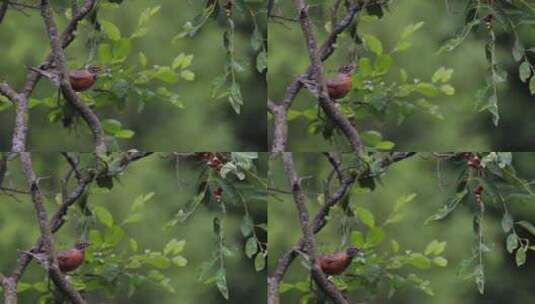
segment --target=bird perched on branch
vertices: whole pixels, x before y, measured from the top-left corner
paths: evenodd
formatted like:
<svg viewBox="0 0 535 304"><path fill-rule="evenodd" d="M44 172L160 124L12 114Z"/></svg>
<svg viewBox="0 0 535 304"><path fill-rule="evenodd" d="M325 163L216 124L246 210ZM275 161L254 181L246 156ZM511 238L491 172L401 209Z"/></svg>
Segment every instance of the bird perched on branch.
<svg viewBox="0 0 535 304"><path fill-rule="evenodd" d="M75 270L83 264L85 260L85 252L86 248L90 246L90 243L82 241L77 243L73 248L57 253L58 264L61 271L65 273L70 272Z"/></svg>
<svg viewBox="0 0 535 304"><path fill-rule="evenodd" d="M90 65L85 69L69 71L68 76L69 74L69 81L73 90L77 92L81 92L86 90L93 86L97 79L100 71L102 71L103 67L102 65Z"/></svg>
<svg viewBox="0 0 535 304"><path fill-rule="evenodd" d="M70 272L75 270L83 264L85 260L85 251L88 246L90 246L89 242L83 241L76 243L74 247L70 249L57 253L57 257L59 269L64 273ZM46 253L42 252L35 253L31 252L25 252L34 258L47 269L50 267L47 261L47 257Z"/></svg>
<svg viewBox="0 0 535 304"><path fill-rule="evenodd" d="M317 257L317 264L325 274L330 275L338 275L344 272L348 267L351 263L353 259L360 251L357 247L351 247L344 251L328 254Z"/></svg>
<svg viewBox="0 0 535 304"><path fill-rule="evenodd" d="M338 71L337 76L327 81L327 85L328 93L331 99L335 100L340 99L344 97L351 91L352 87L352 74L355 68L355 66L351 64L347 65L343 65Z"/></svg>

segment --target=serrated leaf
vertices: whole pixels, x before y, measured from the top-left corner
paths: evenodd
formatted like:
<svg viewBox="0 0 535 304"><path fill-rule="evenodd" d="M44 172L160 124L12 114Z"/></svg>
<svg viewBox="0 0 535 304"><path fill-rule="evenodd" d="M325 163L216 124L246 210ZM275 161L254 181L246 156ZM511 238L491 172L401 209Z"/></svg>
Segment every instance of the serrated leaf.
<svg viewBox="0 0 535 304"><path fill-rule="evenodd" d="M532 74L531 68L531 64L527 61L524 61L520 64L519 69L519 77L522 82L526 82L530 77Z"/></svg>

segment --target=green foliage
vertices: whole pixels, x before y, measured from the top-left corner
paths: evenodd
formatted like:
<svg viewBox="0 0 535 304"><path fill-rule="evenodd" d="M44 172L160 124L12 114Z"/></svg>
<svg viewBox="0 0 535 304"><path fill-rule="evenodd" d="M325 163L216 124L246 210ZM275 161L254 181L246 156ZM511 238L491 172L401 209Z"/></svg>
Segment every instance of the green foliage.
<svg viewBox="0 0 535 304"><path fill-rule="evenodd" d="M518 28L531 25L531 21L535 16L535 7L527 1L494 1L486 2L470 0L464 11L466 21L462 29L457 36L446 42L439 51L439 53L454 51L472 32L486 31L489 35L484 49L488 64L488 71L485 84L476 95L476 105L481 111L486 110L492 114L494 126L498 125L500 116L498 106L498 95L501 88L507 80L507 73L500 67L496 53L496 38L498 34L504 33L511 37L514 42L511 46L513 60L518 63L518 76L523 83L529 82L528 87L531 95L535 95L535 80L532 76L535 72L534 63L529 60L529 53L535 51L535 47L525 47L519 37Z"/></svg>
<svg viewBox="0 0 535 304"><path fill-rule="evenodd" d="M459 267L459 275L465 279L474 279L480 294L484 293L485 287L484 254L492 251L494 245L485 237L484 220L484 215L487 208L492 208L503 212L501 227L505 235L505 246L510 255L515 252L515 260L518 268L526 263L526 251L531 249L529 238L519 236L515 227L521 227L531 234L535 236L535 228L530 222L523 220L516 222L508 209L517 196L527 196L535 199L535 195L529 183L517 175L512 165L512 154L508 152L491 152L478 154L466 153L461 159L461 173L458 181L457 192L437 213L429 218L426 223L443 220L463 205L471 210L473 221L474 245L471 257L463 261Z"/></svg>
<svg viewBox="0 0 535 304"><path fill-rule="evenodd" d="M193 37L197 35L211 18L215 20L223 20L224 27L222 30L222 43L226 56L226 61L224 66L223 73L214 78L212 82L211 97L217 99L226 98L236 113L240 114L244 101L240 84L238 80L238 75L244 72L249 68L245 55L237 48L235 35L237 23L249 18L253 19L253 27L250 40L250 46L252 50L256 54L256 69L258 73L263 73L267 68L267 51L265 45L265 39L266 35L259 24L257 15L263 15L265 10L262 6L263 1L253 0L228 1L224 0L207 0L202 2L200 11L194 19L185 23L182 28L182 32L175 36L174 41L188 37Z"/></svg>
<svg viewBox="0 0 535 304"><path fill-rule="evenodd" d="M363 298L373 299L380 296L381 287L388 286L388 299L392 298L399 289L410 286L418 289L431 296L435 294L430 282L420 277L415 271L419 272L428 270L432 267L446 267L448 263L447 259L442 256L446 247L446 242L434 240L428 243L423 252L416 252L409 249L403 250L397 240L387 238L387 230L392 229L403 220L405 207L416 197L415 193L399 198L395 203L391 212L387 219L380 224L376 222L376 218L370 210L363 207L354 207L352 212L363 226L357 225L350 233L350 241L352 245L363 250L363 254L354 259L353 263L343 276L330 277L341 291L352 291L359 290ZM300 291L303 303L313 303L315 290L310 290L311 283L307 280L293 283L285 282L281 286L281 293L287 292L291 290ZM352 191L352 198L362 192L362 188L355 187ZM348 213L336 212L336 216L346 217ZM351 214L349 219L338 219L341 222L351 221ZM334 211L340 211L337 206ZM328 247L329 252L334 248Z"/></svg>
<svg viewBox="0 0 535 304"><path fill-rule="evenodd" d="M197 182L199 191L196 196L177 212L172 220L167 223L168 228L184 222L193 215L201 205L212 206L219 210L219 214L213 217L213 228L215 249L213 250L211 259L203 263L198 269L198 280L206 284L215 284L223 298L229 300L229 290L227 284L227 270L224 258L230 258L236 255L236 245L229 245L225 236L225 219L229 208L241 208L243 215L240 227L240 231L243 238L243 252L248 258L253 260L255 270L259 272L264 270L267 256L267 244L261 240L258 234L267 232L266 224L256 224L249 210L249 205L254 201L265 201L265 181L257 175L254 161L258 159L258 154L250 152L233 152L231 153L204 153L204 169ZM220 165L214 165L220 160Z"/></svg>
<svg viewBox="0 0 535 304"><path fill-rule="evenodd" d="M361 56L357 64L357 71L353 77L353 90L347 97L339 101L340 107L345 116L359 125L366 121L381 121L389 114L397 115L398 124L402 123L410 116L419 111L427 113L437 119L444 119L438 106L429 100L441 94L448 96L455 95L455 88L449 83L454 71L440 66L432 76L432 81L423 81L419 79L410 80L406 70L401 67L397 69L399 76L394 78L396 59L395 55L410 50L412 46L410 36L423 27L424 23L420 22L405 27L400 34L400 38L392 50L386 51L381 41L369 32L358 35L362 40L368 51L367 56ZM317 115L319 109L312 108L301 111L290 110L288 120L303 118L309 122L309 132L314 134L322 133L325 138L329 139L338 132L333 129L332 123L327 119ZM387 151L395 148L395 143L384 139L380 132L373 130L360 130L364 143L372 150ZM362 20L368 22L375 22L376 18L367 17Z"/></svg>

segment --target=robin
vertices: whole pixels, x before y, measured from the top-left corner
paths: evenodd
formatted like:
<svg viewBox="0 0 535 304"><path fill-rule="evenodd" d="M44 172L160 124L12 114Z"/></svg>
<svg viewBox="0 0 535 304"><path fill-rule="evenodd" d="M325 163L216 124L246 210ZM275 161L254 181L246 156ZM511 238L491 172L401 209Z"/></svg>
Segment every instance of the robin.
<svg viewBox="0 0 535 304"><path fill-rule="evenodd" d="M351 263L353 259L360 251L357 247L351 247L347 249L347 250L317 257L317 263L323 272L328 275L338 275L344 272Z"/></svg>
<svg viewBox="0 0 535 304"><path fill-rule="evenodd" d="M340 68L337 76L327 81L327 85L328 93L331 99L335 100L340 99L344 97L351 91L352 87L352 73L356 67L350 63L349 65L345 65Z"/></svg>
<svg viewBox="0 0 535 304"><path fill-rule="evenodd" d="M57 253L57 257L59 269L64 273L70 272L75 270L83 264L85 260L85 250L91 243L83 241L77 243L73 248ZM37 253L27 252L26 253L34 257L37 261L45 266L45 268L48 268L46 254L41 252Z"/></svg>
<svg viewBox="0 0 535 304"><path fill-rule="evenodd" d="M73 248L60 252L57 255L58 264L61 271L65 273L70 272L75 270L83 264L85 260L85 251L88 246L90 246L90 243L82 241L77 243Z"/></svg>
<svg viewBox="0 0 535 304"><path fill-rule="evenodd" d="M102 65L92 65L85 69L69 71L69 79L72 89L77 92L81 92L86 90L93 86L97 79L99 73L102 69Z"/></svg>
<svg viewBox="0 0 535 304"><path fill-rule="evenodd" d="M91 65L87 67L88 68L77 70L68 71L69 81L73 90L77 92L81 92L86 90L93 86L96 81L98 77L99 72L102 71L103 67L102 65ZM49 79L58 87L60 86L60 78L57 70L44 70L39 68L33 67L28 67L32 70Z"/></svg>

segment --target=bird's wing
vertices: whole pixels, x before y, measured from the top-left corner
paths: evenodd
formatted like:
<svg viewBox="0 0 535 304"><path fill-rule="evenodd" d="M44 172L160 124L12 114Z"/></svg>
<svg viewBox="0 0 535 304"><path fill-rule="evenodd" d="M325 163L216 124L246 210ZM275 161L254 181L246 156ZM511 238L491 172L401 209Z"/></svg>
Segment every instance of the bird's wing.
<svg viewBox="0 0 535 304"><path fill-rule="evenodd" d="M330 254L322 256L321 259L323 263L328 264L336 263L340 261L342 257L339 253L332 253L334 254Z"/></svg>
<svg viewBox="0 0 535 304"><path fill-rule="evenodd" d="M80 70L69 71L69 77L72 79L78 80L79 79L84 79L88 77L88 75L86 71Z"/></svg>
<svg viewBox="0 0 535 304"><path fill-rule="evenodd" d="M72 255L70 251L72 250L66 250L68 251L63 251L58 253L57 256L58 261L61 263L61 261L63 261L67 259Z"/></svg>

